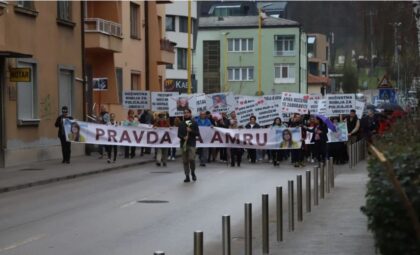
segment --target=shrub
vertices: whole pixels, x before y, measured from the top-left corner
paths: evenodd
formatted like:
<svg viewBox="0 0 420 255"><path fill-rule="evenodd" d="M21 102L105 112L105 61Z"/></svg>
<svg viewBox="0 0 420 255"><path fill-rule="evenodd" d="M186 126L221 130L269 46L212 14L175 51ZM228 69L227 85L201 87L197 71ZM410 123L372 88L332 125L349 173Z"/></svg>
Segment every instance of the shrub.
<svg viewBox="0 0 420 255"><path fill-rule="evenodd" d="M385 167L380 163L378 159L371 157L368 164L368 168L370 180L367 185L366 201L366 205L361 208L363 213L368 216L368 228L374 233L375 243L381 254L386 255L420 254L420 245L417 239L413 225L401 200L389 179ZM397 178L412 204L418 216L420 215L420 132L420 121L407 118L396 123L385 135L374 141L376 147L383 152L394 168Z"/></svg>

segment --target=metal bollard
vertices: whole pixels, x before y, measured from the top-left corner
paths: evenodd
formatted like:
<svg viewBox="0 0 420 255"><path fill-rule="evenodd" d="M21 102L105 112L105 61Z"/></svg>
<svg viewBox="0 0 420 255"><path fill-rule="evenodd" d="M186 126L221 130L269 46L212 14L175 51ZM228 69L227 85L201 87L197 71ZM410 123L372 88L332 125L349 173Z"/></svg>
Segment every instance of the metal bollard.
<svg viewBox="0 0 420 255"><path fill-rule="evenodd" d="M326 193L330 193L330 165L329 159L326 159L326 165L325 178L325 182L326 188L325 186Z"/></svg>
<svg viewBox="0 0 420 255"><path fill-rule="evenodd" d="M306 172L306 212L311 212L311 172L312 171L308 170Z"/></svg>
<svg viewBox="0 0 420 255"><path fill-rule="evenodd" d="M194 255L203 255L203 231L195 231L194 234Z"/></svg>
<svg viewBox="0 0 420 255"><path fill-rule="evenodd" d="M155 250L154 255L164 255L166 254L162 251L156 251Z"/></svg>
<svg viewBox="0 0 420 255"><path fill-rule="evenodd" d="M319 203L319 192L318 187L320 186L318 186L319 184L318 180L319 176L319 169L318 167L314 167L314 184L313 182L314 188L314 205L318 205Z"/></svg>
<svg viewBox="0 0 420 255"><path fill-rule="evenodd" d="M245 255L252 255L252 204L250 203L245 203Z"/></svg>
<svg viewBox="0 0 420 255"><path fill-rule="evenodd" d="M332 157L330 157L330 172L331 176L330 174L331 187L334 188L335 186L335 178L334 165L333 161L334 163L334 158Z"/></svg>
<svg viewBox="0 0 420 255"><path fill-rule="evenodd" d="M223 215L222 218L222 231L223 249L223 255L231 255L231 240L230 215Z"/></svg>
<svg viewBox="0 0 420 255"><path fill-rule="evenodd" d="M297 220L299 221L303 221L303 205L302 184L302 175L297 175Z"/></svg>
<svg viewBox="0 0 420 255"><path fill-rule="evenodd" d="M349 158L348 163L349 161L349 168L352 169L352 145L350 142L350 146L347 146Z"/></svg>
<svg viewBox="0 0 420 255"><path fill-rule="evenodd" d="M325 195L325 182L324 184L325 176L325 168L323 163L321 163L320 176L320 195L321 199L324 199Z"/></svg>
<svg viewBox="0 0 420 255"><path fill-rule="evenodd" d="M269 252L269 195L267 194L263 194L262 197L262 250L263 254L268 254Z"/></svg>
<svg viewBox="0 0 420 255"><path fill-rule="evenodd" d="M294 230L294 185L293 180L289 180L288 183L288 197L289 195L288 204L288 209L289 227L289 232L295 231Z"/></svg>
<svg viewBox="0 0 420 255"><path fill-rule="evenodd" d="M356 149L357 147L355 142L353 145L353 167L356 166L357 163L356 158Z"/></svg>
<svg viewBox="0 0 420 255"><path fill-rule="evenodd" d="M277 220L277 240L278 242L283 241L283 196L282 187L276 187L276 196Z"/></svg>

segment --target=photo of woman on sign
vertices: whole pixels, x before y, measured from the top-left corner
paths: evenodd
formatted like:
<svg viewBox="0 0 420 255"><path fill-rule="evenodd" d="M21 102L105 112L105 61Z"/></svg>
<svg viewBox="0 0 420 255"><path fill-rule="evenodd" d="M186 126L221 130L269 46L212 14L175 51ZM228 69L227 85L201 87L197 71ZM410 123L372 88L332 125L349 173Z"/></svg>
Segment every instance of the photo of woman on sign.
<svg viewBox="0 0 420 255"><path fill-rule="evenodd" d="M280 148L283 149L298 149L300 148L300 144L292 139L292 134L290 130L288 129L284 129L282 133L282 139L283 139L281 143L280 144Z"/></svg>
<svg viewBox="0 0 420 255"><path fill-rule="evenodd" d="M177 111L183 111L187 109L189 109L189 107L188 98L186 97L181 97L177 100L176 104L177 102Z"/></svg>
<svg viewBox="0 0 420 255"><path fill-rule="evenodd" d="M77 122L73 122L71 125L71 131L68 136L68 140L70 141L79 142L85 142L85 138L81 135L80 134L80 127Z"/></svg>
<svg viewBox="0 0 420 255"><path fill-rule="evenodd" d="M214 108L225 107L227 106L226 99L225 95L215 95L212 97L213 105Z"/></svg>

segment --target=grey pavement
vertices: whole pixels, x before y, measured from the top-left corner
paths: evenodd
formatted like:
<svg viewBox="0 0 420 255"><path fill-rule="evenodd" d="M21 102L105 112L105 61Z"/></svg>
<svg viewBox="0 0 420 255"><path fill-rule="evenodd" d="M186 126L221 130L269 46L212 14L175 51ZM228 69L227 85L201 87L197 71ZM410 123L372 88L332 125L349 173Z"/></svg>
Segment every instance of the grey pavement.
<svg viewBox="0 0 420 255"><path fill-rule="evenodd" d="M296 175L312 169L311 165L299 170L286 163L275 168L271 164L263 163L252 165L246 163L240 168L228 168L225 164L213 163L198 169L198 182L184 185L182 167L179 161L169 162L167 168L158 168L151 162L151 156L126 160L120 158L116 164L107 164L105 160L98 160L96 156L75 158L69 166L56 161L45 162L2 171L3 176L9 174L9 180L18 185L57 178L57 182L0 194L0 254L63 255L69 254L111 255L152 254L156 250L163 250L172 255L193 255L193 231L200 229L204 231L204 254L209 255L221 254L221 215L231 214L232 234L232 254L239 255L244 254L243 245L243 203L253 202L253 240L254 254L261 254L261 194L266 193L270 195L270 254L347 254L374 255L372 235L366 230L366 219L358 209L364 204L365 185L367 180L366 165L362 162L353 170L349 170L347 165L336 167L338 173L335 187L317 207L313 206L311 213L304 213L304 221L295 223L296 231L287 233L287 180L296 180ZM283 186L284 218L284 243L275 242L275 186ZM164 202L156 204L138 203L142 200ZM74 175L81 178L85 173L90 175L79 179L65 178ZM45 170L22 170L26 168L36 168ZM12 183L2 180L3 185ZM18 172L19 178L12 178Z"/></svg>

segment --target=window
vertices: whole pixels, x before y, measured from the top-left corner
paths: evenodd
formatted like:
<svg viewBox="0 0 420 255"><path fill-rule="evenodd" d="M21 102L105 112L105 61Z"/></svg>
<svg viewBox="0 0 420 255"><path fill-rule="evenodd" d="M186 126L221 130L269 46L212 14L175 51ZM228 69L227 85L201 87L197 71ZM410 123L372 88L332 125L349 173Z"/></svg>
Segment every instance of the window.
<svg viewBox="0 0 420 255"><path fill-rule="evenodd" d="M123 89L123 69L118 67L115 69L116 73L116 81L118 92L117 90L119 101L121 104L123 101L122 95Z"/></svg>
<svg viewBox="0 0 420 255"><path fill-rule="evenodd" d="M20 121L31 120L37 119L38 116L37 111L37 104L38 106L37 97L37 72L36 63L26 62L20 61L18 64L19 67L24 68L31 68L30 82L17 82L17 98L18 118Z"/></svg>
<svg viewBox="0 0 420 255"><path fill-rule="evenodd" d="M72 17L71 10L71 6L72 2L71 1L63 0L59 0L61 1L57 1L57 18L61 20L71 21Z"/></svg>
<svg viewBox="0 0 420 255"><path fill-rule="evenodd" d="M220 43L219 39L214 41L203 41L203 54L202 58L203 64L203 92L208 94L213 93L220 92L220 81L221 83L220 74Z"/></svg>
<svg viewBox="0 0 420 255"><path fill-rule="evenodd" d="M294 36L292 35L282 36L284 35L277 35L275 36L274 37L274 42L275 50L274 55L277 56L293 56L295 55L294 46Z"/></svg>
<svg viewBox="0 0 420 255"><path fill-rule="evenodd" d="M166 69L173 69L173 64L166 64Z"/></svg>
<svg viewBox="0 0 420 255"><path fill-rule="evenodd" d="M308 45L307 43L307 48L308 58L312 58L316 57L315 46L316 41L316 37L314 36L309 36L307 39Z"/></svg>
<svg viewBox="0 0 420 255"><path fill-rule="evenodd" d="M131 38L138 39L140 39L140 6L136 4L131 2L130 5L130 32Z"/></svg>
<svg viewBox="0 0 420 255"><path fill-rule="evenodd" d="M171 16L167 15L166 18L166 31L175 31L175 16Z"/></svg>
<svg viewBox="0 0 420 255"><path fill-rule="evenodd" d="M19 7L28 9L33 10L35 9L34 2L34 1L29 0L27 1L17 1L17 6Z"/></svg>
<svg viewBox="0 0 420 255"><path fill-rule="evenodd" d="M61 69L60 67L59 74L59 109L60 111L63 106L67 106L69 111L69 115L72 115L73 103L73 83L74 77L73 70L65 69Z"/></svg>
<svg viewBox="0 0 420 255"><path fill-rule="evenodd" d="M228 39L228 51L231 52L252 52L253 50L253 39L251 38L244 38L240 39L236 38L237 39Z"/></svg>
<svg viewBox="0 0 420 255"><path fill-rule="evenodd" d="M254 68L252 67L229 67L228 70L228 80L231 81L253 81L254 79Z"/></svg>
<svg viewBox="0 0 420 255"><path fill-rule="evenodd" d="M131 75L131 90L140 90L141 88L141 74L138 72L132 72Z"/></svg>
<svg viewBox="0 0 420 255"><path fill-rule="evenodd" d="M179 20L179 32L182 32L187 33L188 31L188 18L186 17L181 17L180 15Z"/></svg>
<svg viewBox="0 0 420 255"><path fill-rule="evenodd" d="M294 64L276 64L274 69L275 73L275 83L294 83L295 81L295 68Z"/></svg>
<svg viewBox="0 0 420 255"><path fill-rule="evenodd" d="M187 49L183 48L177 48L177 69L183 69L183 70L187 69Z"/></svg>

